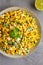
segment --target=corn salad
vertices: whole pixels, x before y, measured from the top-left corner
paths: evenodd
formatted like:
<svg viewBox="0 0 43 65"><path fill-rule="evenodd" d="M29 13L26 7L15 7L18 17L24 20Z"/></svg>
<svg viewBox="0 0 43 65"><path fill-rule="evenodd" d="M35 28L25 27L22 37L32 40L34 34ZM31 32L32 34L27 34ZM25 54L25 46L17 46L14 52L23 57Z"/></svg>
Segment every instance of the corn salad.
<svg viewBox="0 0 43 65"><path fill-rule="evenodd" d="M6 53L12 55L25 55L31 51L29 50L36 46L36 43L37 45L39 38L40 40L40 35L38 31L38 27L36 23L36 19L34 17L33 18L31 14L30 16L30 13L25 10L21 10L19 9L17 10L9 11L3 14L2 13L2 17L0 17L0 49L4 51Z"/></svg>

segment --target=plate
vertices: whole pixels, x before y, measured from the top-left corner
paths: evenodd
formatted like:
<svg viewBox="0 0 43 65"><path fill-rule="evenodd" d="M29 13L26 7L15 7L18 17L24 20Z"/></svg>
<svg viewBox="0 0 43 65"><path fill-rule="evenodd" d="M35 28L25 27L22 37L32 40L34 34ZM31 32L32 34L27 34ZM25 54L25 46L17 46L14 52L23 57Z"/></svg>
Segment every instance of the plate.
<svg viewBox="0 0 43 65"><path fill-rule="evenodd" d="M36 23L38 27L38 30L40 35L40 39L41 39L41 26L39 21L34 13L34 12L31 11L31 10L19 7L11 7L9 8L8 8L0 12L0 15L1 17L3 13L4 15L4 13L12 10L16 10L20 9L23 10L27 10L32 16L36 18L37 23ZM18 58L23 57L25 56L15 55L10 55L1 50L0 49L0 53L4 55L5 56L12 58ZM39 40L36 46L31 49L31 51L26 55L30 55L37 47L40 41L40 40Z"/></svg>

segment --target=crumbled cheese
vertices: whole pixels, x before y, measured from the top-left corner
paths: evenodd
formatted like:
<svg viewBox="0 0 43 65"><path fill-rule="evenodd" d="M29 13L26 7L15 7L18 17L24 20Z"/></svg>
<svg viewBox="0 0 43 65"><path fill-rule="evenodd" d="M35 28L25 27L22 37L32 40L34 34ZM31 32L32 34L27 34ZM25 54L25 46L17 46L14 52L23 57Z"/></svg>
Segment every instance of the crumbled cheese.
<svg viewBox="0 0 43 65"><path fill-rule="evenodd" d="M12 50L11 46L10 49L11 50Z"/></svg>
<svg viewBox="0 0 43 65"><path fill-rule="evenodd" d="M22 34L21 37L22 39Z"/></svg>
<svg viewBox="0 0 43 65"><path fill-rule="evenodd" d="M5 42L5 45L7 45L7 42Z"/></svg>
<svg viewBox="0 0 43 65"><path fill-rule="evenodd" d="M16 12L15 15L16 16L17 16Z"/></svg>
<svg viewBox="0 0 43 65"><path fill-rule="evenodd" d="M20 40L20 38L16 38L18 39L15 41L19 42Z"/></svg>
<svg viewBox="0 0 43 65"><path fill-rule="evenodd" d="M9 37L6 39L11 40L11 38Z"/></svg>
<svg viewBox="0 0 43 65"><path fill-rule="evenodd" d="M13 26L10 25L10 29L13 29Z"/></svg>
<svg viewBox="0 0 43 65"><path fill-rule="evenodd" d="M15 23L14 26L16 26Z"/></svg>

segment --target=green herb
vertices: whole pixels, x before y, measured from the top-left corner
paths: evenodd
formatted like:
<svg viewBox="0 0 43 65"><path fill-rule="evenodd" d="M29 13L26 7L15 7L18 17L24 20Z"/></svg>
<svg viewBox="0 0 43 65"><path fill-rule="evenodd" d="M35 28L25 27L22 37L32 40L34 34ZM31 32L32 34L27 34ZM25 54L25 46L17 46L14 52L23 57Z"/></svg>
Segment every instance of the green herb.
<svg viewBox="0 0 43 65"><path fill-rule="evenodd" d="M13 38L20 38L19 30L20 31L19 29L15 27L13 31L12 29L10 32L10 36Z"/></svg>
<svg viewBox="0 0 43 65"><path fill-rule="evenodd" d="M15 34L13 30L11 30L10 33L10 37L15 38Z"/></svg>
<svg viewBox="0 0 43 65"><path fill-rule="evenodd" d="M18 34L16 35L15 36L16 39L21 37L20 34Z"/></svg>
<svg viewBox="0 0 43 65"><path fill-rule="evenodd" d="M15 27L14 29L14 33L18 33L20 30L19 29Z"/></svg>
<svg viewBox="0 0 43 65"><path fill-rule="evenodd" d="M20 48L20 44L18 44L18 48Z"/></svg>
<svg viewBox="0 0 43 65"><path fill-rule="evenodd" d="M18 46L17 42L13 42L13 44L17 49L18 47Z"/></svg>
<svg viewBox="0 0 43 65"><path fill-rule="evenodd" d="M13 44L13 42L11 40L6 42L8 42L8 45L12 46Z"/></svg>
<svg viewBox="0 0 43 65"><path fill-rule="evenodd" d="M16 44L18 43L14 42L13 43L13 44L16 48Z"/></svg>
<svg viewBox="0 0 43 65"><path fill-rule="evenodd" d="M9 28L9 24L8 26L7 22L4 22L4 27L5 25L8 29Z"/></svg>
<svg viewBox="0 0 43 65"><path fill-rule="evenodd" d="M34 30L30 27L28 28L27 29L28 32L32 30Z"/></svg>

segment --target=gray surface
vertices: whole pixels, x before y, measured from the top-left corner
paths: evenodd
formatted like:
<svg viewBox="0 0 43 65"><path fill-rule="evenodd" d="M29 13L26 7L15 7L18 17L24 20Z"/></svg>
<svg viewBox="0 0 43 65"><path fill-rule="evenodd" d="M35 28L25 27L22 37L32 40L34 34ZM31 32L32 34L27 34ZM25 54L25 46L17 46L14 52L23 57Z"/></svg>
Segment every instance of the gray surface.
<svg viewBox="0 0 43 65"><path fill-rule="evenodd" d="M35 51L33 54L31 54L31 55L24 58L21 58L20 59L18 58L18 59L10 59L10 58L5 57L4 56L0 54L0 65L43 65L43 40L42 39L37 49ZM0 11L6 8L11 6L21 6L21 7L25 7L28 8L34 11L33 12L35 12L40 21L40 22L41 23L42 29L43 30L43 12L41 12L36 10L33 5L34 5L34 0L0 0ZM42 37L43 37L43 34ZM43 32L42 32L43 33ZM43 39L43 38L42 38Z"/></svg>

